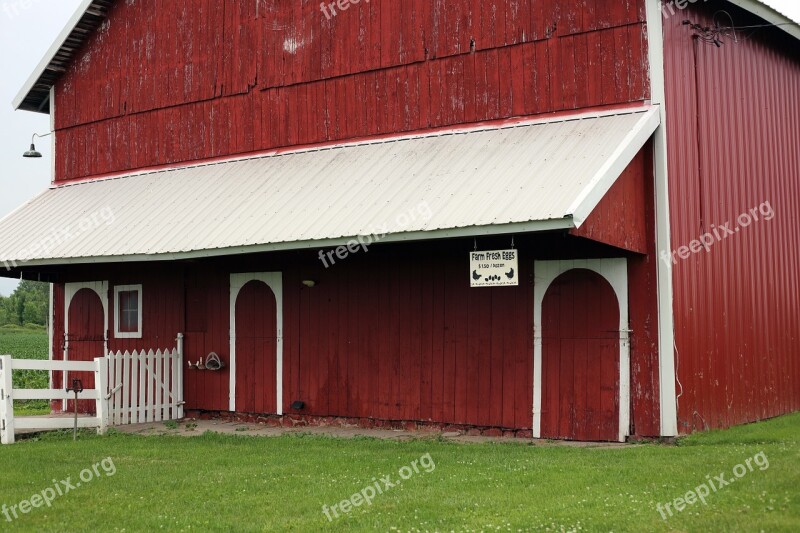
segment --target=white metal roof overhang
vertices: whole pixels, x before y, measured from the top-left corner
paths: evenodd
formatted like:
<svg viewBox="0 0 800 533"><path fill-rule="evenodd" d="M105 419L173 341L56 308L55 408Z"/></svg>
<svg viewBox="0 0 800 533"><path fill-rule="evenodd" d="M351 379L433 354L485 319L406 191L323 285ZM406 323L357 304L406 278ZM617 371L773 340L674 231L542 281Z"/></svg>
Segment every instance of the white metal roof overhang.
<svg viewBox="0 0 800 533"><path fill-rule="evenodd" d="M383 242L407 241L578 228L659 126L659 109L649 107L603 114L580 115L497 126L339 145L168 169L155 170L53 187L0 221L0 264L26 266L193 258L341 245L356 237L376 236Z"/></svg>

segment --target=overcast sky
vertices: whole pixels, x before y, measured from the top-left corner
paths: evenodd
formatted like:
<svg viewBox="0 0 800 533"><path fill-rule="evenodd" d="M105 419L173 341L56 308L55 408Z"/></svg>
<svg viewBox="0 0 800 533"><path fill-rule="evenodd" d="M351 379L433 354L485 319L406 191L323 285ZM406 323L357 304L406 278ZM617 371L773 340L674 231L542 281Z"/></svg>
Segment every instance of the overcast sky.
<svg viewBox="0 0 800 533"><path fill-rule="evenodd" d="M49 131L49 116L21 111L14 112L11 103L17 93L79 5L81 0L0 0L0 219L44 189L50 184L51 162L50 139L39 140L36 147L45 156L41 159L27 160L20 156L27 149L32 133L45 133ZM800 21L800 2L796 0L767 0L766 2L796 21ZM7 295L13 291L18 282L0 277L0 294Z"/></svg>

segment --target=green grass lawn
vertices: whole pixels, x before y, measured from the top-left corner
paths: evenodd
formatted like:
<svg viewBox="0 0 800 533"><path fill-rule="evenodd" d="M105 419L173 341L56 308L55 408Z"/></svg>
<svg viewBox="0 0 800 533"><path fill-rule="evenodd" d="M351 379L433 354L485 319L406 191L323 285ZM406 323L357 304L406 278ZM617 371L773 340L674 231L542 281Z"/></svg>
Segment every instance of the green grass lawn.
<svg viewBox="0 0 800 533"><path fill-rule="evenodd" d="M3 526L26 531L118 531L173 530L258 531L269 530L328 531L800 531L800 415L796 414L763 423L684 438L677 446L645 445L613 449L529 445L525 443L461 444L428 439L400 442L361 438L353 440L303 436L257 437L205 434L190 438L170 436L146 437L118 434L101 437L86 433L74 444L69 433L52 434L0 448L0 504L13 505L69 477L75 485L82 470L111 457L114 469L98 467L99 477L54 500L51 507L36 508ZM722 472L732 480L734 467L763 452L769 468L756 468L706 498L706 506L699 502L663 521L655 505L672 501ZM429 453L434 468L421 468L408 479L329 523L322 505L332 506L389 474L393 483L400 479L399 470Z"/></svg>
<svg viewBox="0 0 800 533"><path fill-rule="evenodd" d="M274 438L204 434L196 437L144 437L116 434L100 437L86 432L73 444L70 432L45 435L0 448L0 505L12 506L54 487L54 482L69 479L74 486L84 469L99 465L93 480L52 501L51 507L34 508L10 522L0 513L0 527L25 531L120 531L171 530L262 531L267 530L328 531L800 531L800 413L757 424L680 439L678 446L644 445L613 449L528 445L522 442L469 445L426 439L403 443L368 439L345 440L297 435ZM29 358L47 358L47 333L41 330L0 329L0 353ZM753 469L729 485L710 492L706 499L675 512L675 499L724 473L726 480L734 479L733 469L750 459ZM340 502L360 491L369 496L376 479L384 493L344 514ZM15 372L15 386L47 388L47 374L42 372ZM400 479L399 470L416 460L419 472L388 490L379 480L388 474L392 483ZM47 413L47 402L16 403L17 415ZM329 521L322 508L336 505L340 517ZM669 502L674 513L671 517L663 505ZM661 504L667 519L663 520L656 505Z"/></svg>
<svg viewBox="0 0 800 533"><path fill-rule="evenodd" d="M30 326L26 327L12 326L1 326L0 331L0 355L11 355L15 358L30 359L47 359L49 354L48 345L48 335L47 330L41 327ZM47 371L37 371L23 370L14 372L13 379L15 388L45 389L50 385ZM35 400L33 401L21 401L15 402L15 413L19 416L49 414L49 408L47 400Z"/></svg>

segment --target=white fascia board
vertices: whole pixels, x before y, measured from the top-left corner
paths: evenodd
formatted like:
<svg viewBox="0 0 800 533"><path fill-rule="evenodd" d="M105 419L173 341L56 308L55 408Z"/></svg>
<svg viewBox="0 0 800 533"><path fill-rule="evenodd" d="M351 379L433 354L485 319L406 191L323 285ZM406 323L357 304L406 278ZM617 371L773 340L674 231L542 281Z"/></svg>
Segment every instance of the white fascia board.
<svg viewBox="0 0 800 533"><path fill-rule="evenodd" d="M756 0L728 0L730 3L750 12L763 19L768 23L776 25L777 28L784 31L796 39L800 39L800 26L797 22L790 19L781 13L769 6Z"/></svg>
<svg viewBox="0 0 800 533"><path fill-rule="evenodd" d="M576 227L580 227L584 222L657 129L661 121L659 108L657 106L647 111L628 134L620 145L592 178L588 184L566 211L571 215Z"/></svg>
<svg viewBox="0 0 800 533"><path fill-rule="evenodd" d="M69 36L75 28L92 4L93 0L82 0L82 2L53 43L14 99L12 104L14 109L18 110L24 100L30 92L42 74L66 41Z"/></svg>
<svg viewBox="0 0 800 533"><path fill-rule="evenodd" d="M17 270L24 271L26 267L77 264L117 263L138 262L169 261L203 258L231 256L257 253L313 249L324 249L344 245L356 240L359 236L341 238L277 243L160 254L142 254L94 257L35 259L27 261L15 260L18 264ZM561 219L495 225L390 234L371 244L409 242L419 242L442 239L501 235L564 230L575 228L572 218L566 217Z"/></svg>

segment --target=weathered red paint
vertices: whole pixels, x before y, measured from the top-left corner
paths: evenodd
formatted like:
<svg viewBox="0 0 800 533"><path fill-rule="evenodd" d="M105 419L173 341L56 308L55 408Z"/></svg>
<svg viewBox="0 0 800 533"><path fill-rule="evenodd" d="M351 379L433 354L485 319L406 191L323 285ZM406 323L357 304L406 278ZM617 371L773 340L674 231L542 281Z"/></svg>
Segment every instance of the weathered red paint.
<svg viewBox="0 0 800 533"><path fill-rule="evenodd" d="M723 427L761 419L800 409L800 309L797 304L800 232L797 221L800 210L800 65L796 42L776 28L737 32L738 42L727 36L721 48L695 41L692 28L681 24L684 19L713 28L713 10L700 3L665 21L668 129L672 246L674 250L731 221L733 230L738 216L769 201L774 211L773 220L761 220L714 244L710 251L693 254L673 266L676 355L679 382L679 428L681 432ZM726 6L737 28L764 22L732 6Z"/></svg>
<svg viewBox="0 0 800 533"><path fill-rule="evenodd" d="M75 294L70 303L68 314L68 360L73 361L92 361L96 358L104 356L105 332L104 310L101 298L91 289L81 289ZM65 387L71 387L73 378L81 380L83 389L94 389L94 372L68 372L66 379ZM95 413L95 401L86 400L78 400L78 410L83 413ZM67 401L67 411L72 412L74 408L74 401Z"/></svg>
<svg viewBox="0 0 800 533"><path fill-rule="evenodd" d="M284 0L253 0L238 2L189 1L181 3L159 3L152 1L117 2L101 30L94 34L56 86L56 179L60 181L133 169L301 145L591 107L643 102L649 95L643 1L606 0L581 1L533 0L478 2L467 0L366 1L328 20L319 10L319 3Z"/></svg>
<svg viewBox="0 0 800 533"><path fill-rule="evenodd" d="M619 304L614 290L602 276L589 270L574 269L559 276L548 289L542 304L542 413L541 436L545 438L598 441L617 441L619 433L619 405L620 401L619 358L620 351Z"/></svg>

